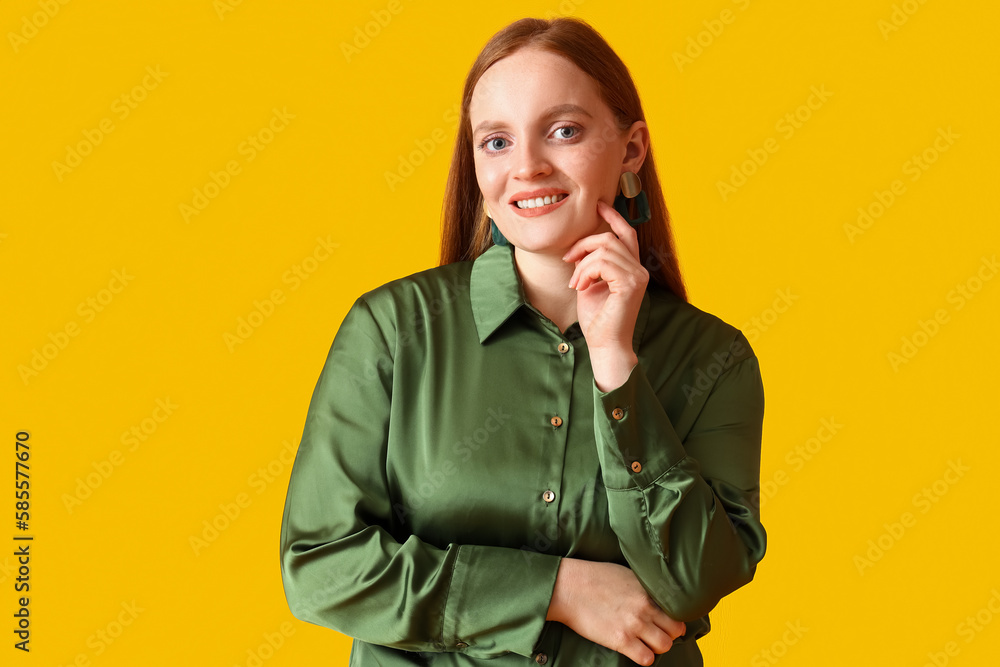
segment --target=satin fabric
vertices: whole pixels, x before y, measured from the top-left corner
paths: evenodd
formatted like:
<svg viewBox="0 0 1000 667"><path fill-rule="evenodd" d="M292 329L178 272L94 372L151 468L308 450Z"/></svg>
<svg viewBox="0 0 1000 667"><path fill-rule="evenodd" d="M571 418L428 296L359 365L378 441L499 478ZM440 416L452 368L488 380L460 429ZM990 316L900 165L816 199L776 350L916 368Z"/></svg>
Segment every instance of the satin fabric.
<svg viewBox="0 0 1000 667"><path fill-rule="evenodd" d="M696 641L711 629L708 614L722 597L751 581L767 544L758 509L763 390L758 360L741 331L653 284L647 286L632 341L639 360L622 386L604 392L595 383L584 336L576 322L564 332L527 302L510 246L493 246L478 258L429 269L388 283L357 297L337 331L315 386L289 482L280 531L280 569L288 606L297 618L355 637L350 666L457 665L550 665L561 667L634 665L630 659L585 639L560 623L545 620L561 558L570 557L627 565L666 614L687 623L687 631L654 665L702 665Z"/></svg>

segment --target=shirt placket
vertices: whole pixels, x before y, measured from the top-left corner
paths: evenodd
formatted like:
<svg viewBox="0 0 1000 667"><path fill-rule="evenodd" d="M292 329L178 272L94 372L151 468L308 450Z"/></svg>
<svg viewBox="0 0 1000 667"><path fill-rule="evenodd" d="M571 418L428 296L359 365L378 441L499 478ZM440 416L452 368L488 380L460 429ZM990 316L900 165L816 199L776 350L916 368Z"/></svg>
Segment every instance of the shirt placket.
<svg viewBox="0 0 1000 667"><path fill-rule="evenodd" d="M572 414L573 384L578 367L577 356L586 351L573 336L578 327L571 326L564 335L557 326L529 306L544 353L543 357L548 367L540 376L548 378L542 393L544 403L541 407L540 423L543 467L539 475L539 502L543 508L544 530L538 532L534 548L551 553L564 553L567 543L559 517L565 501L564 497L566 460L570 445L569 438ZM553 665L557 653L561 628L551 623L541 638L533 657L535 663L541 665Z"/></svg>
<svg viewBox="0 0 1000 667"><path fill-rule="evenodd" d="M536 502L541 511L535 514L542 519L531 548L548 553L560 553L563 548L559 517L563 499L565 460L568 451L574 376L577 350L570 339L559 331L555 324L528 305L538 345L542 346L544 363L548 366L538 377L546 378L539 394L542 402L537 407L540 451Z"/></svg>

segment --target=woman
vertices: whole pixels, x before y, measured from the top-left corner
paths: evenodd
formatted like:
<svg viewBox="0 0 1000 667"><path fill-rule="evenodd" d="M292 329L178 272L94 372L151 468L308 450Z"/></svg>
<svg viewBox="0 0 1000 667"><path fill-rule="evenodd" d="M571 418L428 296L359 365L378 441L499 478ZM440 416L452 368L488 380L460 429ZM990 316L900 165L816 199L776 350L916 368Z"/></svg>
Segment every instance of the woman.
<svg viewBox="0 0 1000 667"><path fill-rule="evenodd" d="M583 21L523 19L498 32L484 47L466 79L458 136L446 193L441 265L386 284L357 298L337 333L312 397L284 508L281 536L281 570L288 603L297 617L355 637L350 665L559 665L701 665L697 639L709 631L708 612L727 594L750 581L766 547L757 505L763 394L758 362L742 332L687 303L638 96L625 66L598 34Z"/></svg>

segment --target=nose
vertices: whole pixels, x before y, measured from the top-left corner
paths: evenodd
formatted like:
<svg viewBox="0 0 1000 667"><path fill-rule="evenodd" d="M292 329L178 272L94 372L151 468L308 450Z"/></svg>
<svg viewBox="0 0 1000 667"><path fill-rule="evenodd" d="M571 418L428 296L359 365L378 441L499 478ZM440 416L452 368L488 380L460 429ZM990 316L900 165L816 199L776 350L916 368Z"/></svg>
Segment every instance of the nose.
<svg viewBox="0 0 1000 667"><path fill-rule="evenodd" d="M546 156L544 147L537 142L530 140L523 140L519 146L515 146L513 172L515 177L522 180L528 180L551 173L551 165Z"/></svg>

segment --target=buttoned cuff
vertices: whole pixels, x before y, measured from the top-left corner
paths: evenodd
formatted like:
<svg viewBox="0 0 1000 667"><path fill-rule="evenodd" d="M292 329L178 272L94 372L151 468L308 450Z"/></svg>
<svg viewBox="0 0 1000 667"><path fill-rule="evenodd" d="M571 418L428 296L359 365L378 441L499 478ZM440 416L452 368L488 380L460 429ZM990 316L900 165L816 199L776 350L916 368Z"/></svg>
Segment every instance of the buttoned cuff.
<svg viewBox="0 0 1000 667"><path fill-rule="evenodd" d="M526 549L464 544L459 546L444 615L443 640L446 650L457 651L476 658L494 658L510 652L532 658L542 634L562 557Z"/></svg>
<svg viewBox="0 0 1000 667"><path fill-rule="evenodd" d="M626 381L617 388L604 392L593 381L595 431L604 484L607 489L616 490L645 488L685 457L686 453L663 406L649 382L641 363L636 363Z"/></svg>

